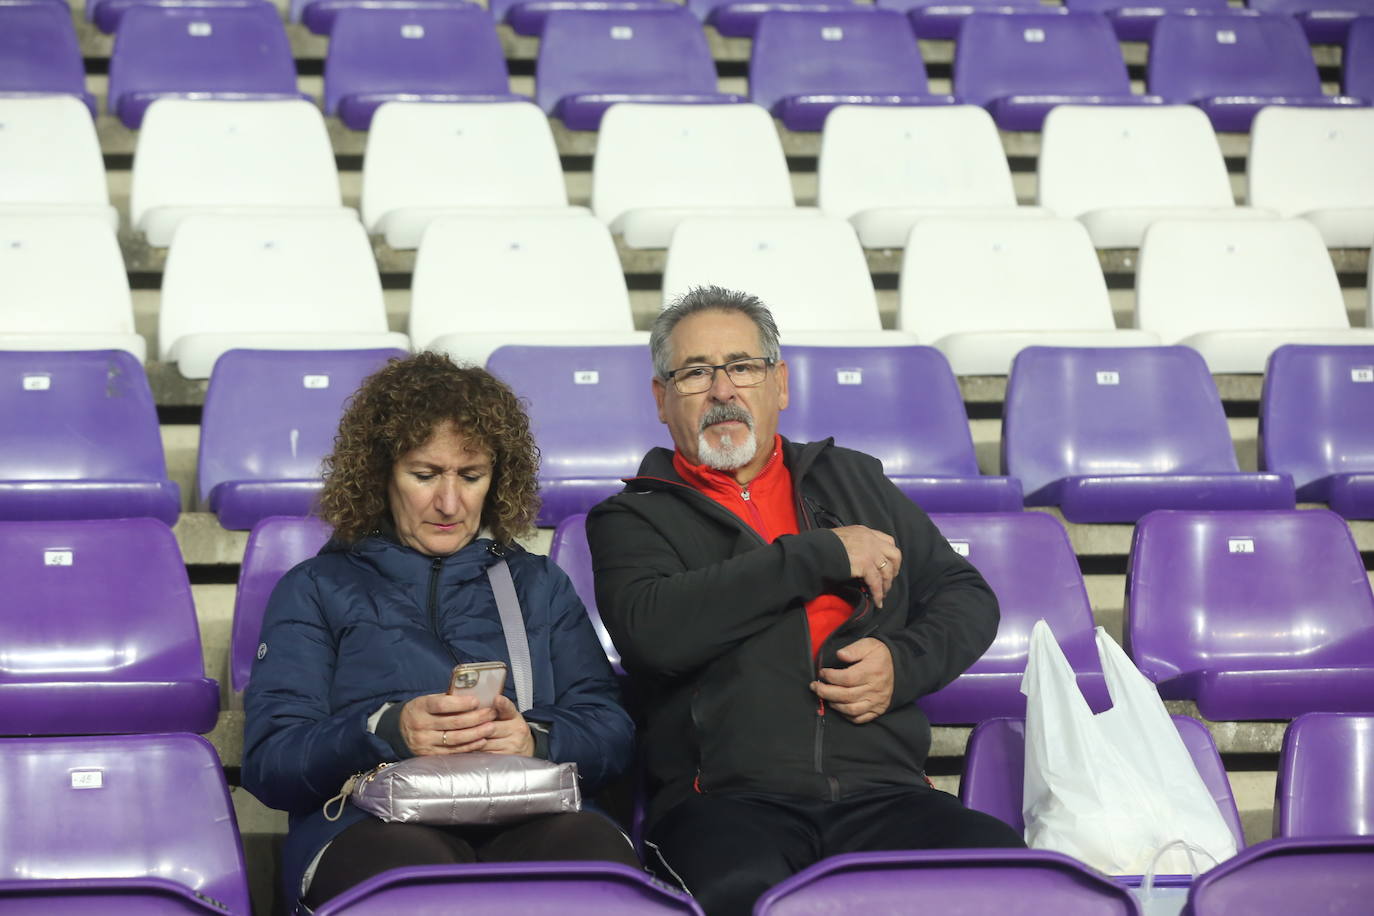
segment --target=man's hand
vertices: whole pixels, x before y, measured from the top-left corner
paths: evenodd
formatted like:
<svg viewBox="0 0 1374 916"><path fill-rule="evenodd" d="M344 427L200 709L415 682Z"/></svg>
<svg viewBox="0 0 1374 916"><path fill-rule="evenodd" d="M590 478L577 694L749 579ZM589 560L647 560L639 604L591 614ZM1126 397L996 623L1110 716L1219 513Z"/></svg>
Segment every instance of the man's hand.
<svg viewBox="0 0 1374 916"><path fill-rule="evenodd" d="M821 679L812 683L813 691L840 713L857 724L863 724L874 720L888 709L892 696L894 677L892 656L886 644L876 638L866 637L840 649L836 654L839 659L850 664L846 669L822 668L819 673Z"/></svg>
<svg viewBox="0 0 1374 916"><path fill-rule="evenodd" d="M495 707L479 709L477 697L435 694L416 697L404 704L399 721L400 732L407 745L415 756L443 755L491 749L486 746L497 730L498 713Z"/></svg>
<svg viewBox="0 0 1374 916"><path fill-rule="evenodd" d="M840 538L850 562L850 576L863 580L868 587L877 606L882 607L884 598L891 583L900 569L902 555L893 538L887 534L859 524L831 529Z"/></svg>

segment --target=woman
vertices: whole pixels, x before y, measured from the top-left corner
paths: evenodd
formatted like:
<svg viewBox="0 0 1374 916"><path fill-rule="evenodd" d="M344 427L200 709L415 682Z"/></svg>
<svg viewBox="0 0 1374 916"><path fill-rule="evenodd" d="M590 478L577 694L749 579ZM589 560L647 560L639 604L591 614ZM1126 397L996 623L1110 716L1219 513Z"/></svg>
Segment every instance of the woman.
<svg viewBox="0 0 1374 916"><path fill-rule="evenodd" d="M513 539L533 527L538 456L526 416L509 388L481 368L459 368L443 355L424 353L389 364L365 381L344 412L333 452L327 459L321 513L335 534L322 553L287 572L271 596L247 693L242 784L266 804L291 813L282 866L287 899L313 907L372 875L396 866L486 861L601 859L639 865L626 838L612 822L590 811L553 815L502 827L445 827L384 822L350 805L331 823L321 808L351 774L406 757L483 751L576 762L587 794L618 776L630 762L634 728L619 702L615 679L587 616L567 577L546 559L526 553ZM486 567L503 558L510 565L527 631L533 672L533 706L522 715L515 707L513 679L491 707L479 710L476 697L447 695L450 673L457 663L510 660Z"/></svg>

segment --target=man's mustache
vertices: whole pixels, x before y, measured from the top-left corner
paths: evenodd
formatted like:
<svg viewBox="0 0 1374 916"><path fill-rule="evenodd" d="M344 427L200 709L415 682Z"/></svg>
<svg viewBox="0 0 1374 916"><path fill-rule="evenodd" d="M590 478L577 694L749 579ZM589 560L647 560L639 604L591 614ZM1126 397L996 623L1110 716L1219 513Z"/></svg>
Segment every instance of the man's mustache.
<svg viewBox="0 0 1374 916"><path fill-rule="evenodd" d="M732 421L744 423L751 431L753 427L753 420L751 414L741 406L737 404L717 404L710 407L703 416L698 430L703 433L708 427L717 423Z"/></svg>

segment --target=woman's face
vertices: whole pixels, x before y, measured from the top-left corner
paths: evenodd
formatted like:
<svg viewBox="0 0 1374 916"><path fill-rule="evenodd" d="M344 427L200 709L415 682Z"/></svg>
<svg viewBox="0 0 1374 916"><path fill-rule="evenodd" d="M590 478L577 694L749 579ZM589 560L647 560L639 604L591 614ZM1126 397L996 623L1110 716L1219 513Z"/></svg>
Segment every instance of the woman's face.
<svg viewBox="0 0 1374 916"><path fill-rule="evenodd" d="M491 484L492 458L485 450L472 450L450 422L439 425L425 443L400 457L393 467L388 493L392 516L398 537L403 544L429 556L446 556L459 550L475 538L480 528L483 505Z"/></svg>

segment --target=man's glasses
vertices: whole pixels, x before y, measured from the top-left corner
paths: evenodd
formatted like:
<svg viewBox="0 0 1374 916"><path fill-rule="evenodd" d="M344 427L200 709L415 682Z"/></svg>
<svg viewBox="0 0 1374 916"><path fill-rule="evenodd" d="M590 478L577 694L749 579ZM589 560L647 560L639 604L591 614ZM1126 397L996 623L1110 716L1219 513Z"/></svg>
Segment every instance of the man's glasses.
<svg viewBox="0 0 1374 916"><path fill-rule="evenodd" d="M763 382L769 368L776 362L768 357L747 357L716 365L690 365L668 372L666 377L672 381L678 392L685 395L703 393L711 387L717 370L722 370L736 388L756 387Z"/></svg>

